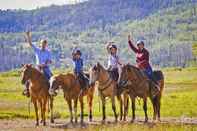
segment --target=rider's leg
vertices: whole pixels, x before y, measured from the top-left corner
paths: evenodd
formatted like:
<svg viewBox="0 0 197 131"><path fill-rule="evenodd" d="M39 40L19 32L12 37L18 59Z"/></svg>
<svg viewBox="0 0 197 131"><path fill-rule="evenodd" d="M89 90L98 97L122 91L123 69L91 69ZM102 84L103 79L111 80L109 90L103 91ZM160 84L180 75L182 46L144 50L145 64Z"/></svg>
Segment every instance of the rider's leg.
<svg viewBox="0 0 197 131"><path fill-rule="evenodd" d="M50 71L49 67L45 67L43 70L43 72L45 76L48 80L51 78L52 74L51 69Z"/></svg>
<svg viewBox="0 0 197 131"><path fill-rule="evenodd" d="M145 72L150 80L151 80L157 89L160 90L159 84L158 83L156 79L154 78L152 68L151 67L147 67L149 68L145 69Z"/></svg>

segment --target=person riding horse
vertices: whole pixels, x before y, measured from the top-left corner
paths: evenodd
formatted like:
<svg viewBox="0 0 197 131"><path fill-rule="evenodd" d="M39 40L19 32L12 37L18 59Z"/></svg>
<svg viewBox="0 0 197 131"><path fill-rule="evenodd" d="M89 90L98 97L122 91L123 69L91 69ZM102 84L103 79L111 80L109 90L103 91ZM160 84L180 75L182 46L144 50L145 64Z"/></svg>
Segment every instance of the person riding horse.
<svg viewBox="0 0 197 131"><path fill-rule="evenodd" d="M52 75L52 73L49 67L49 66L52 62L51 53L47 48L48 43L47 40L42 40L40 41L41 45L41 48L36 47L34 44L32 44L31 32L26 32L26 37L28 44L29 42L30 47L32 47L36 58L36 65L38 66L36 66L38 70L44 73L45 77L49 80ZM25 87L26 87L24 91L23 90L23 95L26 95L28 98L30 94L29 93L29 82L26 82Z"/></svg>
<svg viewBox="0 0 197 131"><path fill-rule="evenodd" d="M74 64L74 73L79 81L80 84L82 89L88 87L89 87L89 80L85 74L84 75L83 68L83 59L81 57L82 54L80 50L76 48L74 48L72 52L72 57Z"/></svg>
<svg viewBox="0 0 197 131"><path fill-rule="evenodd" d="M144 72L153 83L158 90L160 90L160 85L159 87L158 83L153 74L153 71L151 66L149 62L149 54L148 50L144 47L144 42L141 40L137 41L137 49L134 45L131 39L131 37L129 34L128 38L128 42L129 46L136 54L136 59L137 67L142 70L144 71Z"/></svg>
<svg viewBox="0 0 197 131"><path fill-rule="evenodd" d="M108 63L108 68L107 68L110 73L111 73L111 77L116 81L118 80L119 76L118 70L118 66L122 65L122 63L121 63L118 55L117 54L117 47L114 43L113 45L113 42L109 42L107 45L107 50L109 54Z"/></svg>

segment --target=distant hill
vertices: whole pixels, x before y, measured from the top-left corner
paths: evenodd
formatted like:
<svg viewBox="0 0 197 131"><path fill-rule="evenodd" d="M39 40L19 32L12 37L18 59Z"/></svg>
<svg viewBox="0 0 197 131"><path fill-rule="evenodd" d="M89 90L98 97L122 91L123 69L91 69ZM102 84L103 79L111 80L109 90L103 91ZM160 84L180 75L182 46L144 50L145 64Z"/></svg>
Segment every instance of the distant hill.
<svg viewBox="0 0 197 131"><path fill-rule="evenodd" d="M149 15L158 11L159 10L171 7L184 5L187 4L196 3L196 0L89 0L89 1L74 5L70 5L58 6L53 5L49 7L40 8L35 10L30 11L20 10L14 10L0 11L0 32L22 32L30 28L33 31L64 31L69 32L78 31L82 31L86 30L90 28L100 28L105 29L106 25L115 24L127 20L131 20L142 19Z"/></svg>
<svg viewBox="0 0 197 131"><path fill-rule="evenodd" d="M0 64L0 71L8 70L20 67L22 63L34 63L34 57L32 51L24 40L24 34L22 32L27 28L31 27L33 32L33 41L38 41L43 38L48 40L49 46L53 53L54 67L71 67L71 51L74 46L77 46L81 48L83 52L83 57L85 61L85 65L93 64L99 61L106 65L107 57L107 53L105 49L105 42L110 40L115 41L118 46L120 57L125 63L129 62L135 65L135 54L128 48L127 39L127 35L131 34L135 41L139 39L143 39L151 54L151 65L162 67L177 66L184 67L189 65L189 61L193 60L192 47L192 43L197 42L197 6L196 1L188 0L166 0L161 2L164 4L157 4L159 0L139 1L137 2L126 0L121 3L120 0L94 0L76 5L62 6L53 6L30 11L0 11L2 15L4 12L4 16L1 15L0 19L0 30L4 33L0 33ZM105 24L99 24L100 20L105 16ZM112 8L120 11L118 13L111 12ZM39 18L45 22L39 25L39 20L35 21ZM64 10L67 9L67 14L63 14ZM135 9L138 11L134 12L134 7L140 7ZM100 15L95 15L96 12L100 12ZM25 22L32 23L26 26ZM31 17L32 13L37 17ZM20 23L24 20L27 20L22 24ZM90 21L82 22L89 19L92 21ZM61 21L64 23L59 23L56 21ZM4 19L5 23L1 24ZM14 24L17 20L18 24ZM21 19L18 18L22 15ZM56 18L60 15L59 19ZM129 6L131 2L133 3Z"/></svg>

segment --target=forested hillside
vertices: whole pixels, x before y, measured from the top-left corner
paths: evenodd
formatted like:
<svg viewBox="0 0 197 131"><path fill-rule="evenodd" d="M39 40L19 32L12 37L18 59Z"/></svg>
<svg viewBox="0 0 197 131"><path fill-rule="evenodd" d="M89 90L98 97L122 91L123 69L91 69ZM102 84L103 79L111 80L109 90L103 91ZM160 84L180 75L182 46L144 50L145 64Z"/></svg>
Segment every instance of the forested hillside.
<svg viewBox="0 0 197 131"><path fill-rule="evenodd" d="M26 30L31 29L35 31L64 31L68 32L79 31L83 31L92 27L103 28L104 30L106 26L109 25L121 22L122 21L129 20L142 19L147 16L161 9L177 6L188 5L186 4L196 3L196 0L89 0L89 1L82 3L74 5L56 6L55 5L34 10L30 11L18 10L14 10L0 11L0 32L21 32Z"/></svg>
<svg viewBox="0 0 197 131"><path fill-rule="evenodd" d="M1 62L0 71L8 70L10 69L19 67L21 63L32 63L34 58L32 51L25 42L23 30L30 29L33 31L33 41L38 41L43 38L49 40L49 46L53 53L54 65L56 67L70 67L72 62L70 58L71 50L75 45L82 49L86 65L92 64L98 61L106 64L107 54L105 47L105 41L115 41L119 48L120 57L125 63L129 62L133 64L135 63L134 55L128 47L127 40L127 35L131 34L135 41L139 39L143 39L151 53L151 61L154 66L159 65L160 67L177 66L183 67L188 66L189 61L193 60L192 49L192 45L197 39L197 16L196 12L197 6L195 0L167 0L163 1L153 0L148 1L142 0L137 2L128 0L121 1L121 0L94 0L77 5L61 6L53 6L30 11L1 11L0 24L0 29L2 33L0 35L0 64ZM32 13L37 15L36 17L32 17ZM13 23L17 21L19 23Z"/></svg>

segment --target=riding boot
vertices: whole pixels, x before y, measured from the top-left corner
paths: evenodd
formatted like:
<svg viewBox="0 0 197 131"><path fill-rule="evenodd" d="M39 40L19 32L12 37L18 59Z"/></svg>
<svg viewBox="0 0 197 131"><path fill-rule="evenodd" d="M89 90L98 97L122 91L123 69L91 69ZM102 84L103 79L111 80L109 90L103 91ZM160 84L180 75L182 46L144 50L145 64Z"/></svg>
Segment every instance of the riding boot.
<svg viewBox="0 0 197 131"><path fill-rule="evenodd" d="M25 88L22 94L25 96L30 97L29 87L29 83L28 80L25 84Z"/></svg>

